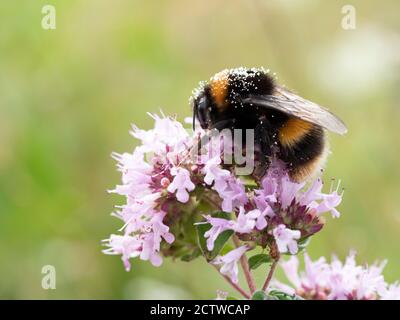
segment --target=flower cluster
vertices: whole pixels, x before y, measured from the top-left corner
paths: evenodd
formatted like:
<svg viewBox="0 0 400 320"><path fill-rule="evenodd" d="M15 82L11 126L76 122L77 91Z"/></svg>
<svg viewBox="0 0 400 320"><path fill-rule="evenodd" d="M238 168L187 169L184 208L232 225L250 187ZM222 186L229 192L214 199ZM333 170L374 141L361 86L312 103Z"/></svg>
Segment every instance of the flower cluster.
<svg viewBox="0 0 400 320"><path fill-rule="evenodd" d="M177 235L170 232L171 227L183 222L190 213L186 212L192 209L190 195L195 193L193 189L207 189L218 194L222 202L222 209L230 212L234 207L247 201L243 185L227 170L220 168L221 158L220 146L211 150L205 155L192 155L192 149L196 142L196 137L201 132L196 132L194 137L188 133L179 122L171 118L151 115L155 121L155 125L153 129L145 131L134 126L131 135L140 140L141 144L131 153L118 154L114 152L113 156L118 162L118 168L122 175L122 184L110 191L126 197L126 204L119 206L112 215L122 220L124 224L120 231L124 231L124 235L111 235L109 239L103 241L108 247L103 253L121 255L126 269L130 270L130 258L138 257L143 260L148 260L155 266L159 266L162 262L162 244L173 244ZM165 250L166 255L171 254L171 247ZM214 147L214 143L210 143L210 148Z"/></svg>
<svg viewBox="0 0 400 320"><path fill-rule="evenodd" d="M329 263L322 257L313 262L307 254L304 255L305 272L299 274L298 270L299 266L299 259L293 255L288 261L281 264L286 276L292 284L294 288L290 287L279 282L275 281L273 285L283 291L290 295L296 294L306 299L321 300L400 300L400 286L398 283L392 284L387 284L384 279L382 272L386 262L369 266L365 266L357 265L355 259L355 253L351 252L343 264L335 255Z"/></svg>
<svg viewBox="0 0 400 320"><path fill-rule="evenodd" d="M130 269L130 259L136 257L149 261L157 267L162 263L162 256L176 256L197 243L186 239L196 224L209 224L209 229L204 234L207 243L206 250L213 251L217 240L223 232L228 230L246 244L222 256L216 257L213 263L220 266L221 273L228 275L233 282L237 282L237 262L245 252L258 246L283 253L297 254L299 248L299 244L320 230L324 223L321 215L326 212L331 212L332 216L339 217L339 212L335 209L341 203L341 194L336 190L328 194L322 192L323 183L319 178L307 188L305 183L297 183L290 180L283 164L276 160L273 161L265 177L256 184L247 185L245 179L234 174L231 166L225 164L223 155L227 148L214 140L207 144L205 152L193 154L192 150L202 133L200 129L190 135L177 120L171 118L152 115L155 121L154 128L146 131L133 127L131 134L142 142L132 153L112 154L118 162L118 168L122 174L122 184L111 191L126 197L126 202L113 215L123 220L122 235L112 235L105 242L108 247L104 253L121 255L126 269ZM206 202L209 206L206 214L200 215L198 208ZM216 211L230 213L224 217L217 217L212 213ZM196 258L194 250L191 255Z"/></svg>
<svg viewBox="0 0 400 320"><path fill-rule="evenodd" d="M229 220L213 217L209 215L205 216L206 221L211 225L211 229L205 234L208 249L212 251L214 242L220 234L226 230L232 230L244 241L251 241L265 248L276 244L280 253L287 253L296 254L298 250L298 242L303 241L317 232L323 227L324 222L321 215L326 212L331 212L333 217L341 216L335 207L340 204L342 195L338 193L338 189L328 194L322 192L323 183L318 177L308 189L305 189L306 182L298 183L291 181L281 162L275 161L271 166L266 176L262 179L260 188L243 194L243 185L234 199L241 199L235 210L236 220Z"/></svg>
<svg viewBox="0 0 400 320"><path fill-rule="evenodd" d="M118 211L112 214L125 222L122 228L124 235L112 235L105 241L108 247L104 252L108 254L121 254L126 270L130 269L129 258L138 257L143 260L150 260L153 265L158 266L163 262L160 253L160 247L163 240L170 244L175 241L175 236L169 231L169 227L164 222L168 209L168 203L172 195L180 202L188 202L188 193L194 189L194 185L191 181L188 168L179 165L185 156L186 144L191 142L188 134L180 123L168 118L153 115L155 122L154 129L146 131L133 127L131 134L142 142L132 153L118 154L114 152L113 156L118 162L118 168L122 175L122 185L118 185L115 189L110 191L126 197L126 204L118 207Z"/></svg>

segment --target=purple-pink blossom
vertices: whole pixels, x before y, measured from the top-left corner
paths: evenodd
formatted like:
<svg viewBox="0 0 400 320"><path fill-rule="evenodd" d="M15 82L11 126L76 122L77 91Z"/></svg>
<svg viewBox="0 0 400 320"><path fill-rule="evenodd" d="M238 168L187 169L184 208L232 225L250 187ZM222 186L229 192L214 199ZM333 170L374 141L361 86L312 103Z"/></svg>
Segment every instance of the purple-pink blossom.
<svg viewBox="0 0 400 320"><path fill-rule="evenodd" d="M234 209L242 205L246 204L248 200L243 183L237 178L232 175L230 171L221 168L221 157L222 156L218 155L206 161L203 169L204 175L204 182L212 187L218 194L222 200L221 209L226 212L230 212Z"/></svg>
<svg viewBox="0 0 400 320"><path fill-rule="evenodd" d="M138 237L134 237L127 235L123 236L117 235L111 235L108 241L109 248L102 251L107 254L120 254L126 270L129 271L131 267L129 260L131 258L136 257L140 255L141 247L141 243Z"/></svg>
<svg viewBox="0 0 400 320"><path fill-rule="evenodd" d="M184 203L188 201L190 192L195 188L185 162L192 139L180 123L170 118L151 115L155 121L155 128L145 131L133 126L131 134L136 138L141 140L141 144L132 153L112 154L118 162L117 166L122 175L122 184L111 191L126 197L126 203L118 208L118 210L112 214L123 221L123 235L113 235L105 241L108 248L104 252L110 254L121 254L126 269L130 269L129 258L138 257L143 260L149 260L153 265L158 266L162 263L161 243L170 244L174 242L175 237L169 230L169 226L164 223L164 219L167 214L169 197L165 190L175 195L177 201Z"/></svg>
<svg viewBox="0 0 400 320"><path fill-rule="evenodd" d="M172 193L176 193L177 200L183 203L186 203L189 199L189 192L194 190L195 186L191 180L190 179L190 175L189 171L183 168L177 168L175 167L171 169L171 173L174 177L173 181L169 184L167 190Z"/></svg>
<svg viewBox="0 0 400 320"><path fill-rule="evenodd" d="M210 252L214 249L214 243L218 237L221 233L227 230L233 230L234 226L234 222L233 221L221 218L212 217L209 215L203 217L207 220L206 221L211 225L211 228L206 232L205 232L204 236L207 240L206 245L207 243L207 248Z"/></svg>
<svg viewBox="0 0 400 320"><path fill-rule="evenodd" d="M382 272L386 262L376 263L370 266L366 265L357 265L355 258L355 253L351 252L343 264L335 255L329 264L323 256L316 261L312 261L308 255L304 254L305 269L303 273L298 271L299 261L296 256L292 256L288 261L281 263L281 266L292 287L277 281L274 282L274 287L291 294L296 294L306 299L331 300L366 300L389 299L400 300L400 290L398 284L389 284L385 282Z"/></svg>
<svg viewBox="0 0 400 320"><path fill-rule="evenodd" d="M281 223L280 225L273 229L273 235L275 239L279 252L284 253L289 252L292 254L296 254L298 250L297 240L299 239L301 235L300 231L296 230L291 230Z"/></svg>
<svg viewBox="0 0 400 320"><path fill-rule="evenodd" d="M246 194L245 188L242 182L237 178L230 176L226 181L226 187L223 189L217 189L217 191L222 200L221 209L226 212L230 212L244 205L248 202L248 198Z"/></svg>
<svg viewBox="0 0 400 320"><path fill-rule="evenodd" d="M391 284L386 284L386 286L380 289L379 293L381 300L400 300L400 283L398 282Z"/></svg>
<svg viewBox="0 0 400 320"><path fill-rule="evenodd" d="M219 190L221 191L226 188L226 181L230 175L229 171L225 169L222 169L220 165L221 163L221 157L219 154L206 161L205 165L204 166L203 171L205 175L204 177L204 181L207 185L211 185L214 183L217 191Z"/></svg>
<svg viewBox="0 0 400 320"><path fill-rule="evenodd" d="M230 251L226 254L225 255L216 257L212 262L212 263L217 265L221 265L220 270L221 274L225 275L229 277L233 283L238 283L238 262L242 256L248 249L246 245L239 247Z"/></svg>

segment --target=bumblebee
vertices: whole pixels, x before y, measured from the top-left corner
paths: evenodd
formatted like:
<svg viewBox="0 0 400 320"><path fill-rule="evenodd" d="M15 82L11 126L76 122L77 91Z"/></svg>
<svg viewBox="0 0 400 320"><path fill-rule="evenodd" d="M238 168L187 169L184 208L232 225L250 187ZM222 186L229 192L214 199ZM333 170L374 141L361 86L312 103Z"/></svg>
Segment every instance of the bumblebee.
<svg viewBox="0 0 400 320"><path fill-rule="evenodd" d="M325 130L344 135L347 131L345 124L336 116L324 108L295 94L276 83L275 78L267 71L261 68L236 68L222 71L216 74L208 81L195 90L192 97L193 115L193 127L197 119L203 129L209 130L214 129L220 130L227 129L254 129L255 137L255 144L260 152L260 158L264 172L268 167L271 157L275 156L286 164L287 169L292 180L298 182L305 181L323 166L328 150Z"/></svg>

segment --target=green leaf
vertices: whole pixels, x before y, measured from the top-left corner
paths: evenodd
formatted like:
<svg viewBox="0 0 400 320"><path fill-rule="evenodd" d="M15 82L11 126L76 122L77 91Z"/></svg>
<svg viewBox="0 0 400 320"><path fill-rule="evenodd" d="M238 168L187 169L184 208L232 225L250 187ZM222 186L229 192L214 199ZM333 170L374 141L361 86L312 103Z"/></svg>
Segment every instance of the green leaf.
<svg viewBox="0 0 400 320"><path fill-rule="evenodd" d="M265 292L261 290L257 291L255 291L252 296L251 299L252 300L267 300L267 296Z"/></svg>
<svg viewBox="0 0 400 320"><path fill-rule="evenodd" d="M311 240L311 236L308 237L303 239L301 239L298 243L298 247L300 253L303 250L310 244Z"/></svg>
<svg viewBox="0 0 400 320"><path fill-rule="evenodd" d="M214 243L214 248L210 254L209 252L209 260L213 260L221 251L228 240L230 239L234 232L233 230L226 230L220 234Z"/></svg>
<svg viewBox="0 0 400 320"><path fill-rule="evenodd" d="M245 184L246 189L251 190L253 190L258 188L260 187L256 184Z"/></svg>
<svg viewBox="0 0 400 320"><path fill-rule="evenodd" d="M257 254L249 258L249 265L250 269L255 269L262 265L262 264L271 262L272 260L272 259L269 255L265 254Z"/></svg>
<svg viewBox="0 0 400 320"><path fill-rule="evenodd" d="M221 251L234 232L231 230L227 230L221 233L217 238L214 243L214 249L210 252L207 248L206 240L204 235L211 227L211 225L207 223L203 223L196 225L198 239L198 244L205 258L209 261L213 260ZM229 217L229 214L222 212L218 212L214 216L222 218Z"/></svg>
<svg viewBox="0 0 400 320"><path fill-rule="evenodd" d="M201 223L196 225L197 235L199 248L200 248L204 256L207 252L207 248L206 239L204 236L205 233L211 228L210 224L205 223Z"/></svg>
<svg viewBox="0 0 400 320"><path fill-rule="evenodd" d="M304 300L304 299L294 294L292 295L286 293L278 290L271 290L268 295L268 298L271 298L279 300Z"/></svg>
<svg viewBox="0 0 400 320"><path fill-rule="evenodd" d="M239 300L239 299L233 296L227 296L226 300Z"/></svg>
<svg viewBox="0 0 400 320"><path fill-rule="evenodd" d="M235 246L229 242L225 243L225 244L222 249L219 253L219 255L224 255L233 250L234 248L235 250Z"/></svg>
<svg viewBox="0 0 400 320"><path fill-rule="evenodd" d="M228 212L219 211L221 212L216 212L212 214L213 217L220 218L228 220L231 220L231 213L226 213Z"/></svg>

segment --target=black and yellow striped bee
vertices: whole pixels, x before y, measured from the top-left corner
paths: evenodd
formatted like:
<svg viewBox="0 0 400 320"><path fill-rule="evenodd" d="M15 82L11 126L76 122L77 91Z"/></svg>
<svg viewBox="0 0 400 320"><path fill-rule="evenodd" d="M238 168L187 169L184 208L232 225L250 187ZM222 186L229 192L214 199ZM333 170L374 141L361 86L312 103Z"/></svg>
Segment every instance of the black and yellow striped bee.
<svg viewBox="0 0 400 320"><path fill-rule="evenodd" d="M267 169L272 154L285 163L289 172L291 179L298 182L306 180L322 167L327 154L328 146L324 129L340 134L345 134L348 130L341 120L326 109L312 102L302 98L274 82L274 78L265 69L251 68L252 69L239 68L224 70L214 75L207 83L203 83L194 93L192 98L193 110L193 125L196 118L203 129L254 129L255 135L255 142L263 159L263 167Z"/></svg>

